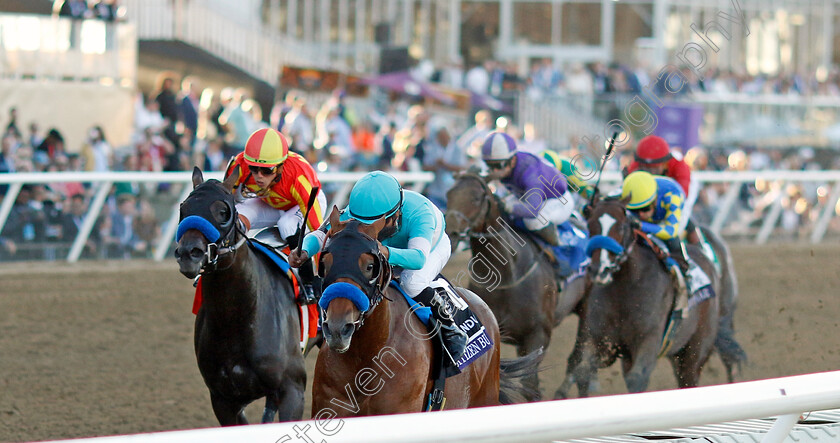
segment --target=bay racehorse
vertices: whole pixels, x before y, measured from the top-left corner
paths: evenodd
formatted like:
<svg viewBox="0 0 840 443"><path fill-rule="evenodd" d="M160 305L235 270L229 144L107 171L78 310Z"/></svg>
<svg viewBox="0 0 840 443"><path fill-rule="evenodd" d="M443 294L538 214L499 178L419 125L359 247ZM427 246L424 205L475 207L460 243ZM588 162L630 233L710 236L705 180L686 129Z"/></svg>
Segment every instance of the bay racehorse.
<svg viewBox="0 0 840 443"><path fill-rule="evenodd" d="M534 240L513 230L509 224L498 199L482 177L472 173L464 173L458 177L455 184L447 193L446 228L454 251L460 240L468 239L472 253L469 265L469 288L488 304L498 320L504 342L516 346L518 356L528 355L535 350L548 348L553 329L567 316L582 306L580 302L584 292L584 278L575 278L563 283L563 290L559 291L553 267ZM538 376L534 375L526 381L531 389L539 392ZM465 271L453 282L460 287Z"/></svg>
<svg viewBox="0 0 840 443"><path fill-rule="evenodd" d="M254 249L239 222L231 190L236 174L232 174L224 183L214 180L204 181L201 171L195 167L193 174L193 191L181 205L176 256L182 274L191 279L201 274L202 304L196 316L194 343L199 370L209 390L214 413L221 425L247 424L243 408L258 398L265 397L266 401L262 422L271 422L277 414L280 421L300 420L303 412L306 377L303 357L300 350L300 326L292 283L268 258Z"/></svg>
<svg viewBox="0 0 840 443"><path fill-rule="evenodd" d="M339 222L338 209L333 207L326 246L319 259L319 273L325 280L324 298L332 285L347 287L347 294L324 300L326 305L322 327L325 341L318 354L313 381L312 416L355 416L418 412L422 411L433 388L433 345L422 322L414 315L405 298L390 283L392 271L376 238L384 223L384 218L367 225L355 221ZM527 391L515 384L512 379L535 372L542 356L539 352L511 361L500 361L500 347L498 326L489 308L474 294L460 288L459 293L482 323L494 345L459 374L446 378L445 393L445 409L487 406L513 402L515 397L524 401Z"/></svg>
<svg viewBox="0 0 840 443"><path fill-rule="evenodd" d="M566 397L573 381L577 384L579 396L586 398L590 379L595 376L597 369L611 366L619 357L622 362L622 371L627 389L631 393L645 391L658 357L663 354L671 361L679 388L698 386L701 370L714 349L719 327L719 296L708 298L687 311L687 315L677 322L669 346L663 348L663 339L667 324L675 305L675 289L670 275L652 248L647 245L632 216L627 213L625 201L613 197L595 201L585 212L591 235L590 243L600 245L591 249L591 264L586 276L587 293L582 318L584 332L570 358L566 379L557 393L557 397ZM688 251L692 258L711 278L714 291L720 295L720 280L713 265L698 247L690 246Z"/></svg>

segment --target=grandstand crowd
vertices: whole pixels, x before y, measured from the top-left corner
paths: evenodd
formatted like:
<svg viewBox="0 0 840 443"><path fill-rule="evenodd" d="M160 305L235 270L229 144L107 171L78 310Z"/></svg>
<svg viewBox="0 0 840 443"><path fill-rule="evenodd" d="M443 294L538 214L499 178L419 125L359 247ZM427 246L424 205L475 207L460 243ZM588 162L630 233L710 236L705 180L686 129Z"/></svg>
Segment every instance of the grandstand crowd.
<svg viewBox="0 0 840 443"><path fill-rule="evenodd" d="M587 147L581 144L582 134L573 135L562 147L541 139L531 123L514 124L510 117L485 109L475 109L470 119L439 115L416 99L393 96L378 106L361 109L340 90L326 97L289 89L280 97L267 117L245 89L225 88L217 92L202 86L200 78L164 75L153 92L137 95L133 136L128 145L114 146L100 126L91 126L83 146L66 146L60 128L45 128L10 108L3 128L0 173L67 171L186 171L196 165L207 171L223 171L230 157L241 151L250 133L261 127L275 127L289 138L292 149L305 157L319 172L361 170L431 171L435 177L423 192L436 204L445 209L447 191L454 182L454 174L478 163L475 148L492 130L503 130L519 141L520 149L536 153L548 149L570 156ZM457 62L439 69L421 63L413 69L418 77L469 89L475 93L501 96L511 92L538 95L561 93L599 94L631 92L648 83L645 72L611 64L574 65L567 71L560 71L548 61L535 63L526 79L518 77L513 66L490 61L465 72ZM18 196L0 236L0 259L61 259L78 232L97 186L87 183L26 184ZM177 192L169 185L142 186L135 183L116 183L84 249L83 257L98 258L148 257ZM734 146L710 151L698 146L687 151L686 159L695 170L747 170L776 169L807 170L840 167L837 158L817 155L814 149L773 150ZM690 86L706 92L811 93L817 91L838 94L836 72L824 82L800 75L771 78L747 77L714 69L704 82ZM816 217L815 209L826 196L826 186L788 184L781 226L794 237ZM768 205L766 183L745 184L740 195L742 212L734 214L747 226L757 222ZM719 185L705 188L694 214L707 223L723 190ZM632 159L632 141L606 169L621 170ZM328 196L337 188L324 185Z"/></svg>

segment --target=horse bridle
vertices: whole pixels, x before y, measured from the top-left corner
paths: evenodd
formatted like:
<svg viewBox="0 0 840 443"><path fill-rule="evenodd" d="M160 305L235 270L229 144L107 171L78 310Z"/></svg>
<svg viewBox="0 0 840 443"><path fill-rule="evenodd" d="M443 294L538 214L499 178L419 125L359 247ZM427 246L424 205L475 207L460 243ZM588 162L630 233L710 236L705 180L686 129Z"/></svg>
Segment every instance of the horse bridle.
<svg viewBox="0 0 840 443"><path fill-rule="evenodd" d="M228 269L233 265L233 260L223 268L218 267L220 257L235 253L247 240L243 222L239 219L235 206L232 202L232 198L208 201L207 190L196 189L192 192L197 193L193 200L188 199L180 204L181 218L179 225L178 242L182 234L180 230L197 229L208 241L199 273L201 274ZM229 216L226 220L219 222L214 220L210 208L215 201L220 201L227 205ZM184 213L185 208L192 211L186 217ZM241 234L239 240L234 243L237 233ZM204 186L212 185L214 181L207 181ZM218 238L214 241L209 240L218 234Z"/></svg>
<svg viewBox="0 0 840 443"><path fill-rule="evenodd" d="M451 214L456 218L465 222L465 228L461 231L455 233L457 241L465 240L471 238L491 238L500 237L499 233L486 232L473 230L473 226L476 221L484 220L489 212L491 203L490 199L495 197L487 185L481 177L476 175L467 175L477 180L481 184L483 192L481 204L478 214L473 221L462 212L455 209L447 208L446 213Z"/></svg>
<svg viewBox="0 0 840 443"><path fill-rule="evenodd" d="M614 261L603 269L604 273L611 275L620 270L622 265L628 260L635 243L635 236L632 223L632 220L635 216L625 209L626 216L626 220L620 224L621 229L620 244L622 248L622 252L616 255L616 257ZM587 274L593 272L592 262L588 267ZM602 235L608 235L608 233L602 233ZM595 272L600 271L598 268Z"/></svg>
<svg viewBox="0 0 840 443"><path fill-rule="evenodd" d="M229 264L223 268L218 267L219 258L229 254L234 254L248 239L241 220L237 220L234 228L229 230L220 244L213 242L207 244L207 249L205 253L201 268L199 272L201 274L212 272L225 270L229 268L234 264L232 259ZM236 233L240 233L241 237L235 244L231 245ZM235 211L232 215L236 216Z"/></svg>
<svg viewBox="0 0 840 443"><path fill-rule="evenodd" d="M346 278L356 283L369 300L371 305L364 313L360 310L358 318L352 322L355 333L363 324L365 319L378 305L385 297L384 292L393 277L392 269L386 257L380 252L378 241L366 234L349 225L327 239L333 240L323 248L318 264L318 274L323 280L324 289L341 278ZM370 279L363 276L356 260L364 253L371 253L374 257L374 270ZM332 267L343 265L343 270L326 277L324 268L323 259L326 253L330 253L334 258ZM350 238L349 244L336 245L334 240L346 237ZM350 224L358 223L354 221Z"/></svg>

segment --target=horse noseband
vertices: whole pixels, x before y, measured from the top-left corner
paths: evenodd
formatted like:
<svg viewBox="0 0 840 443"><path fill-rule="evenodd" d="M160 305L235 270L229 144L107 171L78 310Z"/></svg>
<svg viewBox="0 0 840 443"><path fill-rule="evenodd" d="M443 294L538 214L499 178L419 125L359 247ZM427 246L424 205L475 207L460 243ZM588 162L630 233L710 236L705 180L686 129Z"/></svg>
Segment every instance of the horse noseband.
<svg viewBox="0 0 840 443"><path fill-rule="evenodd" d="M324 279L324 288L342 278L349 279L357 284L371 301L371 311L381 299L385 288L391 279L391 270L387 260L380 251L376 240L348 226L348 227L333 236L322 252L329 252L333 258L332 269L342 269L328 276L324 275L323 263L319 263L318 270L319 275ZM364 276L358 264L358 257L366 253L375 256L373 274L370 279Z"/></svg>
<svg viewBox="0 0 840 443"><path fill-rule="evenodd" d="M230 245L234 237L233 234L238 226L244 234L244 227L239 219L235 208L233 195L225 190L219 180L211 179L195 188L188 199L180 204L180 218L182 222L192 216L201 218L218 231L219 235L218 239L208 242L200 273L204 273L216 270L219 257L234 252L246 241L245 235L234 245ZM212 204L220 201L226 205L228 217L224 220L218 220L211 209Z"/></svg>

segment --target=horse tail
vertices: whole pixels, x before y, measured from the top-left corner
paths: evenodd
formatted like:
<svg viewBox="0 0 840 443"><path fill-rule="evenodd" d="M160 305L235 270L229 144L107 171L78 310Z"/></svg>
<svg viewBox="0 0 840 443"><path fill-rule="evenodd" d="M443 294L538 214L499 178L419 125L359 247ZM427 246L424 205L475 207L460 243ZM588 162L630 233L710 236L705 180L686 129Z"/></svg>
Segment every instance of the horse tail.
<svg viewBox="0 0 840 443"><path fill-rule="evenodd" d="M539 366L545 356L544 349L540 348L524 356L513 359L502 359L500 363L500 380L499 401L503 405L536 401L540 399L541 395L538 389L528 387L524 384L516 381L528 377L537 375L539 371Z"/></svg>
<svg viewBox="0 0 840 443"><path fill-rule="evenodd" d="M738 283L730 250L721 237L706 227L701 225L701 231L712 246L719 260L721 269L721 285L719 293L721 303L718 333L715 340L715 348L719 353L726 369L729 383L734 381L734 370L740 373L743 364L747 363L747 354L736 340L734 334L734 312L737 306L738 290Z"/></svg>

